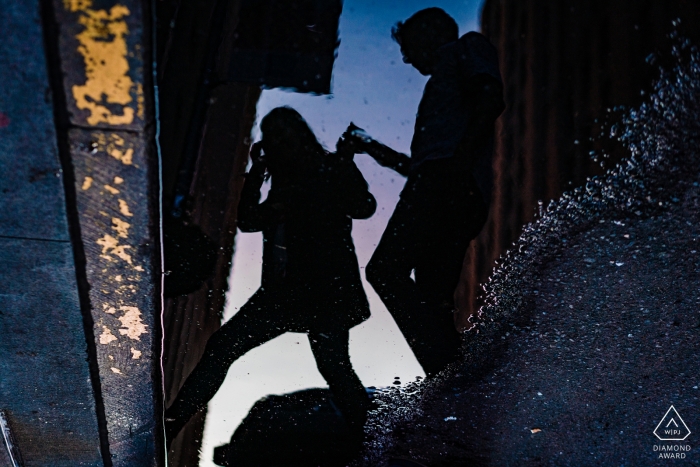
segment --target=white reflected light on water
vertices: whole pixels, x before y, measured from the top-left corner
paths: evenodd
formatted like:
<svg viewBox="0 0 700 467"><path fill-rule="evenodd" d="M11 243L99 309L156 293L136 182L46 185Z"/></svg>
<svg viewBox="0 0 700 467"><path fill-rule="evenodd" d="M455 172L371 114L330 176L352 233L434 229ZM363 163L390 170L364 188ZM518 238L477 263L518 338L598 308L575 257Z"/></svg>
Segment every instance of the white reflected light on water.
<svg viewBox="0 0 700 467"><path fill-rule="evenodd" d="M258 121L270 110L281 105L288 105L298 110L308 122L322 144L333 151L337 139L351 121L364 128L372 136L397 150L408 153L417 109L426 79L410 66L403 64L398 46L390 37L391 26L421 9L434 6L441 7L458 21L461 34L477 29L478 17L483 0L448 0L431 2L423 0L346 0L340 22L341 43L334 69L333 95L329 97L294 93L276 89L263 92L257 108ZM350 331L350 355L355 370L365 386L389 386L397 375L404 383L424 374L390 315L372 288L364 280L364 269L379 240L397 201L405 179L392 171L379 166L368 156L358 155L356 161L378 203L377 213L369 220L353 221L353 236L372 315L370 319ZM256 401L268 394L281 394L312 387L328 387L316 368L306 334L287 333L251 351L233 364L222 387L209 405L200 460L201 467L215 467L212 459L214 447L227 443L236 428ZM262 233L239 233L236 238L236 246L224 320L235 314L261 284Z"/></svg>

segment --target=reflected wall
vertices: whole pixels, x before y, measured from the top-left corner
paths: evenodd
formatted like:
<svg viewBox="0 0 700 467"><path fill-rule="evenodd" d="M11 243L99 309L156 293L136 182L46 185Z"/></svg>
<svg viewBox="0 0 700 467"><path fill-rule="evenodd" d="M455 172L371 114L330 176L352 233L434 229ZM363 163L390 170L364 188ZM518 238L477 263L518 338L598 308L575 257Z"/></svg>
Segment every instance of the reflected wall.
<svg viewBox="0 0 700 467"><path fill-rule="evenodd" d="M587 177L603 174L602 162L609 169L625 155L620 147L597 141L608 110L620 106L637 106L643 99L641 93L649 90L657 72L657 63L670 64L672 21L681 17L680 32L691 39L698 40L697 27L700 11L695 2L682 0L664 2L615 0L611 1L566 1L554 2L486 0L481 17L482 31L498 49L507 107L497 122L496 150L494 156L495 184L494 200L489 221L469 250L457 295L461 325L466 327L468 315L480 306L480 284L487 280L497 260L520 234L522 226L535 218L540 200L544 206L565 191L585 184ZM609 160L594 160L590 152L604 150L611 155Z"/></svg>

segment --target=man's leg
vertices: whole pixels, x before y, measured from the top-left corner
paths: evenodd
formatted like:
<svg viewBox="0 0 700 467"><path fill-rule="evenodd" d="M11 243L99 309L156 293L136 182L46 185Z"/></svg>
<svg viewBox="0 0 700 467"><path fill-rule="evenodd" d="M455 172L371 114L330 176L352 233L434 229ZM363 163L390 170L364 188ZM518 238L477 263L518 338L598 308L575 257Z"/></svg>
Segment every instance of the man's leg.
<svg viewBox="0 0 700 467"><path fill-rule="evenodd" d="M442 327L435 318L435 313L429 306L411 277L411 273L419 262L417 257L429 253L420 251L427 247L424 243L425 231L430 228L428 219L421 219L421 213L417 207L402 197L399 201L376 250L366 268L366 278L376 291L391 314L425 372L430 375L442 370L434 363L435 339Z"/></svg>
<svg viewBox="0 0 700 467"><path fill-rule="evenodd" d="M206 406L221 386L232 363L252 349L286 332L284 323L278 318L281 314L275 309L280 306L276 301L277 296L258 291L236 314L211 336L206 345L203 356L180 390L175 401L165 412L167 440L173 440L191 417Z"/></svg>
<svg viewBox="0 0 700 467"><path fill-rule="evenodd" d="M312 351L316 361L317 368L328 384L335 401L349 425L355 437L360 441L363 435L363 428L366 421L367 411L371 409L372 405L364 387L352 367L349 355L349 331L340 331L338 332L312 332L308 334Z"/></svg>
<svg viewBox="0 0 700 467"><path fill-rule="evenodd" d="M366 268L366 276L394 318L427 375L434 375L458 358L461 340L454 326L452 297L460 275L463 261L469 241L479 232L485 220L485 206L476 187L468 188L469 179L453 169L453 161L426 161L419 177L409 181L377 248ZM409 275L415 270L416 282Z"/></svg>
<svg viewBox="0 0 700 467"><path fill-rule="evenodd" d="M429 365L439 370L458 358L462 342L454 322L454 293L459 281L466 252L470 242L479 232L485 223L487 212L482 198L475 186L471 187L460 178L449 180L454 174L437 172L435 179L443 182L438 186L433 186L433 201L436 207L424 216L429 219L430 228L423 237L424 250L416 257L415 276L416 286L428 305L435 321L435 330L433 351ZM438 168L443 172L447 166Z"/></svg>

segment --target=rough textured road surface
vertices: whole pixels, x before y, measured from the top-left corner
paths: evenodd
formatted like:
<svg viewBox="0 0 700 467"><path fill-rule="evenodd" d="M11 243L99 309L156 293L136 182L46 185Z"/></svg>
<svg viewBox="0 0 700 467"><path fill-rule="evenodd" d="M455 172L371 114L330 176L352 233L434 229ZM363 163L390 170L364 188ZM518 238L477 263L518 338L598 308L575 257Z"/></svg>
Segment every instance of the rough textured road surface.
<svg viewBox="0 0 700 467"><path fill-rule="evenodd" d="M569 246L543 268L528 295L528 303L519 319L505 327L492 369L477 382L457 372L425 396L423 415L398 428L391 455L412 457L432 467L474 465L521 466L557 465L588 466L700 465L699 445L692 434L683 442L660 442L652 433L670 406L674 405L692 433L700 430L700 206L700 190L696 185L659 215L644 219L622 219L604 222L568 240ZM658 445L691 446L684 459L659 459Z"/></svg>
<svg viewBox="0 0 700 467"><path fill-rule="evenodd" d="M674 49L679 65L662 74L647 102L637 109L629 109L610 130L610 136L625 144L631 158L542 209L538 221L528 225L485 285L486 300L472 329L465 334L464 358L438 379L378 392L378 409L372 412L368 426L369 439L362 465L374 467L386 465L390 457L408 457L431 467L477 466L614 466L700 465L700 145L700 51L683 40ZM654 432L672 405L678 411L679 440L660 440Z"/></svg>

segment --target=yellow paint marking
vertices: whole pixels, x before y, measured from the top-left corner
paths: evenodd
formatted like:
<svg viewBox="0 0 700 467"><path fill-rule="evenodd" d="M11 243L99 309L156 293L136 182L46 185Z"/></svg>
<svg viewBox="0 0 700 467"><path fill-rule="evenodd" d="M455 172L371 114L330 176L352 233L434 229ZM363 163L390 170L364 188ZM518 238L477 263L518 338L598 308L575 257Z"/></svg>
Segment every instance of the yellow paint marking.
<svg viewBox="0 0 700 467"><path fill-rule="evenodd" d="M121 374L121 372L118 368L112 367L111 366L111 371L117 374Z"/></svg>
<svg viewBox="0 0 700 467"><path fill-rule="evenodd" d="M136 85L137 89L137 116L142 119L144 118L144 113L145 115L144 108L145 101L142 84L141 83L137 83Z"/></svg>
<svg viewBox="0 0 700 467"><path fill-rule="evenodd" d="M147 325L143 324L140 311L137 307L125 306L121 306L119 310L124 311L124 315L118 318L122 324L122 328L119 329L119 333L128 337L134 340L140 340L140 335L146 333Z"/></svg>
<svg viewBox="0 0 700 467"><path fill-rule="evenodd" d="M114 360L114 357L112 355L108 355L108 357L110 360Z"/></svg>
<svg viewBox="0 0 700 467"><path fill-rule="evenodd" d="M138 265L134 267L135 270L141 272L145 271L144 270L142 266Z"/></svg>
<svg viewBox="0 0 700 467"><path fill-rule="evenodd" d="M117 337L113 335L109 328L103 325L103 331L99 339L100 343L105 345L117 340Z"/></svg>
<svg viewBox="0 0 700 467"><path fill-rule="evenodd" d="M116 309L114 307L110 307L106 309L105 312L109 314L114 314L116 313Z"/></svg>
<svg viewBox="0 0 700 467"><path fill-rule="evenodd" d="M78 22L86 28L76 36L79 42L78 51L83 57L85 65L86 80L85 84L72 86L72 93L78 108L88 110L91 114L86 120L89 125L104 123L112 125L132 124L134 117L134 108L127 106L134 100L131 94L135 84L128 75L129 69L126 38L129 33L128 27L124 18L130 15L129 9L124 5L116 4L109 10L92 10L92 0L64 0L64 7L70 11L82 13ZM135 92L138 96L138 87Z"/></svg>
<svg viewBox="0 0 700 467"><path fill-rule="evenodd" d="M119 241L115 238L110 235L106 234L103 238L97 240L96 243L102 247L102 252L103 258L109 254L116 256L125 261L131 265L132 261L131 256L124 250L131 248L130 246L126 245L119 245Z"/></svg>
<svg viewBox="0 0 700 467"><path fill-rule="evenodd" d="M88 190L91 186L93 182L93 178L88 176L86 176L83 183L82 188L82 190Z"/></svg>
<svg viewBox="0 0 700 467"><path fill-rule="evenodd" d="M128 204L127 204L125 200L121 199L118 200L119 204L119 207L120 213L128 217L132 217L133 215L129 210Z"/></svg>
<svg viewBox="0 0 700 467"><path fill-rule="evenodd" d="M92 0L64 0L64 7L68 10L74 12L92 7Z"/></svg>
<svg viewBox="0 0 700 467"><path fill-rule="evenodd" d="M115 275L115 281L120 282L122 281L122 277L121 275L117 275L116 277Z"/></svg>
<svg viewBox="0 0 700 467"><path fill-rule="evenodd" d="M112 220L113 224L112 229L117 232L118 237L124 238L128 238L128 231L130 224L115 217L113 217Z"/></svg>
<svg viewBox="0 0 700 467"><path fill-rule="evenodd" d="M104 185L104 188L108 191L113 194L117 194L121 192L119 190L115 188L110 186L111 185Z"/></svg>
<svg viewBox="0 0 700 467"><path fill-rule="evenodd" d="M125 139L114 133L109 134L109 140L104 133L93 133L94 143L96 151L104 152L126 165L132 165L133 159L134 149L130 147L126 147L126 143ZM117 182L115 177L115 184L118 184L122 182Z"/></svg>
<svg viewBox="0 0 700 467"><path fill-rule="evenodd" d="M117 185L122 184L124 181L124 179L118 176L117 175L114 179L114 184Z"/></svg>
<svg viewBox="0 0 700 467"><path fill-rule="evenodd" d="M132 359L134 359L136 360L140 358L142 354L142 352L138 350L137 350L132 347L131 350L132 355Z"/></svg>
<svg viewBox="0 0 700 467"><path fill-rule="evenodd" d="M122 162L126 165L132 165L132 159L134 151L132 148L129 148L124 151L116 148L112 148L108 153L113 157Z"/></svg>

